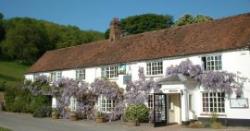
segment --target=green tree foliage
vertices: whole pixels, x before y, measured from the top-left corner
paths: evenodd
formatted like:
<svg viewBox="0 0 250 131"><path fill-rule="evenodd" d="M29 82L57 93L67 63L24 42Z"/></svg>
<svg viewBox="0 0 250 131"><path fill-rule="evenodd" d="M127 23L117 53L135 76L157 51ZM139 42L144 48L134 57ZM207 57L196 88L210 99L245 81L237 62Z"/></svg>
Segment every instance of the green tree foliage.
<svg viewBox="0 0 250 131"><path fill-rule="evenodd" d="M83 31L78 28L79 27L73 26L63 26L52 23L45 22L43 21L44 24L48 34L49 40L49 41L55 45L52 45L56 48L61 48L78 45L81 44L90 42L103 39L104 37L103 33L102 33L95 31Z"/></svg>
<svg viewBox="0 0 250 131"><path fill-rule="evenodd" d="M9 21L8 22L6 26L7 31L6 34L5 39L2 43L2 53L9 59L14 59L19 60L24 63L31 63L34 61L46 51L46 50L51 49L47 34L45 29L43 25L39 24L36 23L36 22L29 18L16 18Z"/></svg>
<svg viewBox="0 0 250 131"><path fill-rule="evenodd" d="M4 37L5 32L4 29L4 19L3 21L4 16L0 11L0 43L1 41Z"/></svg>
<svg viewBox="0 0 250 131"><path fill-rule="evenodd" d="M121 28L124 33L128 35L131 34L136 34L145 32L155 30L171 27L173 25L173 21L172 16L168 15L149 14L142 14L144 15L140 15L130 16L126 18L122 19L121 20ZM109 36L109 31L108 29L105 33L105 38L108 38Z"/></svg>
<svg viewBox="0 0 250 131"><path fill-rule="evenodd" d="M208 21L212 21L213 19L213 18L208 16L200 15L195 16L195 17L189 14L187 14L183 16L176 21L174 25L177 26L181 26L189 24L198 23L206 22Z"/></svg>
<svg viewBox="0 0 250 131"><path fill-rule="evenodd" d="M3 13L0 12L0 19L1 21L4 17Z"/></svg>
<svg viewBox="0 0 250 131"><path fill-rule="evenodd" d="M72 26L65 26L56 24L51 22L29 18L20 18L16 18L8 19L9 20L0 19L0 53L1 57L10 60L17 60L23 63L28 63L28 64L32 63L38 59L42 54L48 50L67 47L99 40L104 38L104 34L99 32L93 31L81 31L78 27ZM1 41L2 38L2 43Z"/></svg>

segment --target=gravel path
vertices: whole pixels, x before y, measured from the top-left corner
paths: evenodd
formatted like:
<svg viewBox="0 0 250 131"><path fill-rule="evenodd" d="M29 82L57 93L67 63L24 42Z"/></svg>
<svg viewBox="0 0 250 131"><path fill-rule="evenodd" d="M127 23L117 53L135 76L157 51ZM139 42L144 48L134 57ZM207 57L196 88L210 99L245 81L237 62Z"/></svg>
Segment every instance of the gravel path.
<svg viewBox="0 0 250 131"><path fill-rule="evenodd" d="M177 125L161 127L156 128L152 127L148 124L142 124L141 126L137 127L131 127L122 122L118 122L106 123L98 124L93 121L84 120L78 121L72 121L60 119L59 120L55 120L48 118L33 118L31 115L27 114L10 113L6 112L1 112L0 110L0 126L12 129L14 131L168 131L212 131L212 129L197 129L185 128ZM250 128L229 128L225 129L221 129L219 130L232 131L250 131Z"/></svg>

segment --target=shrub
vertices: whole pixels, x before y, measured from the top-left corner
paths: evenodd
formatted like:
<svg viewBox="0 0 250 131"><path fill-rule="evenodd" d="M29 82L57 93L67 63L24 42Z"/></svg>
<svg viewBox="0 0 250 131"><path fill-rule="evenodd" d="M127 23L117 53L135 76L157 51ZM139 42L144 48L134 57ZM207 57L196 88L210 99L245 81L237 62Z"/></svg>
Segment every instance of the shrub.
<svg viewBox="0 0 250 131"><path fill-rule="evenodd" d="M6 82L4 81L0 81L0 91L5 91L6 86Z"/></svg>
<svg viewBox="0 0 250 131"><path fill-rule="evenodd" d="M22 90L21 87L15 86L14 87L10 87L6 88L5 95L5 107L7 111L18 112L26 112L27 106L29 103L30 98L31 100L30 96L31 96L26 90Z"/></svg>
<svg viewBox="0 0 250 131"><path fill-rule="evenodd" d="M43 106L49 106L50 105L50 101L48 97L46 96L35 96L31 97L34 98L30 101L29 108L30 112L32 113Z"/></svg>
<svg viewBox="0 0 250 131"><path fill-rule="evenodd" d="M214 122L210 124L210 127L215 129L219 129L223 128L223 125L219 122Z"/></svg>
<svg viewBox="0 0 250 131"><path fill-rule="evenodd" d="M204 128L204 126L202 122L200 121L193 121L195 122L191 122L189 125L190 128Z"/></svg>
<svg viewBox="0 0 250 131"><path fill-rule="evenodd" d="M52 108L49 106L43 106L41 107L36 109L33 114L33 117L40 117L38 118L46 117L50 117L51 116Z"/></svg>
<svg viewBox="0 0 250 131"><path fill-rule="evenodd" d="M212 112L210 120L210 123L213 123L218 121L218 116L216 112Z"/></svg>
<svg viewBox="0 0 250 131"><path fill-rule="evenodd" d="M98 111L96 114L96 118L100 118L105 116L103 113Z"/></svg>
<svg viewBox="0 0 250 131"><path fill-rule="evenodd" d="M223 126L218 120L218 116L216 112L213 112L211 118L210 119L210 123L209 124L211 128L218 129L223 128Z"/></svg>
<svg viewBox="0 0 250 131"><path fill-rule="evenodd" d="M139 122L143 122L148 121L149 111L149 109L143 104L133 104L129 105L126 109L125 114L126 120L130 120L134 121L138 120Z"/></svg>
<svg viewBox="0 0 250 131"><path fill-rule="evenodd" d="M43 106L48 106L50 105L50 101L48 97L46 96L33 96L29 90L25 89L22 88L22 85L17 85L13 87L7 87L5 91L5 98L4 96L5 102L5 107L6 111L17 112L31 113L35 112L35 111Z"/></svg>
<svg viewBox="0 0 250 131"><path fill-rule="evenodd" d="M13 131L11 129L3 128L5 127L0 127L0 131Z"/></svg>

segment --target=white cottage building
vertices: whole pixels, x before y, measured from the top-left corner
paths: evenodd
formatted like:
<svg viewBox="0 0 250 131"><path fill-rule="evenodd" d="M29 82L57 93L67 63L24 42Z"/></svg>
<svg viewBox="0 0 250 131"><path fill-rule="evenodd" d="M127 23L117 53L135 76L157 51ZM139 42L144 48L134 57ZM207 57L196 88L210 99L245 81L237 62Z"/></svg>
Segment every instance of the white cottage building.
<svg viewBox="0 0 250 131"><path fill-rule="evenodd" d="M127 36L122 36L119 29L119 20L114 20L111 24L110 39L94 42L87 44L49 51L44 54L29 70L25 75L25 79L33 80L39 75L45 75L49 77L54 81L64 77L83 80L89 83L93 82L97 78L105 77L112 81L115 81L122 88L126 87L124 81L130 79L133 81L138 79L138 71L139 67L144 67L146 78L154 78L155 80L163 78L166 74L167 67L178 64L188 59L194 63L200 65L204 70L225 71L239 75L248 79L244 82L243 93L240 97L233 94L229 95L222 92L211 92L204 90L198 85L188 81L184 81L178 77L166 80L161 82L161 89L164 95L155 97L155 99L162 100L163 104L162 107L166 107L161 119L165 119L165 114L168 123L177 123L179 124L198 119L205 120L210 117L212 112L217 112L219 118L229 125L250 125L250 110L249 106L250 92L250 22L250 14L244 14L199 24L194 24L138 34ZM154 101L151 97L148 104L151 106ZM97 104L106 106L109 104ZM98 107L104 109L109 107ZM166 101L162 99L166 96Z"/></svg>

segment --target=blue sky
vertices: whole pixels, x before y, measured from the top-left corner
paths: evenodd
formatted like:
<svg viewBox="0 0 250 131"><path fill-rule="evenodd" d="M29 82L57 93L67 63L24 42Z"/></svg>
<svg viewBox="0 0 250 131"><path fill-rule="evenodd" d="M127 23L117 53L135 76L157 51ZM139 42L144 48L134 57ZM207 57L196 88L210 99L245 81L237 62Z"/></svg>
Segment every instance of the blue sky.
<svg viewBox="0 0 250 131"><path fill-rule="evenodd" d="M0 0L0 10L5 16L5 18L10 18L18 16L22 17L26 16L50 21L65 25L69 24L78 26L82 29L89 29L101 31L105 31L108 27L110 20L114 17L124 18L128 16L146 13L168 14L173 16L175 20L176 19L187 13L195 15L199 14L211 16L215 18L219 18L243 13L250 12L250 0Z"/></svg>

